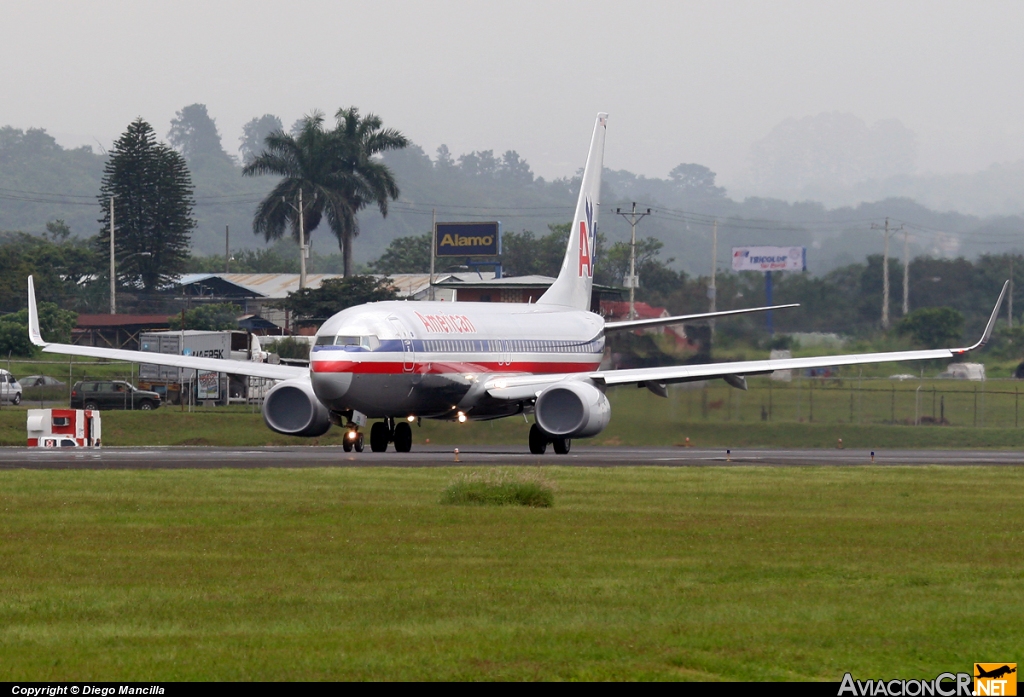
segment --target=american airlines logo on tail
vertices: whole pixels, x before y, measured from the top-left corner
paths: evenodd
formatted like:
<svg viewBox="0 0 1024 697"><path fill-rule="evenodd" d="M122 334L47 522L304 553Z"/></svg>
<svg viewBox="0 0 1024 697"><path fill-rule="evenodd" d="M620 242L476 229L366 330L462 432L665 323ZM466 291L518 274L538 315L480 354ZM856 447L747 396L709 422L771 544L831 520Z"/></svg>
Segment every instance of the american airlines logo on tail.
<svg viewBox="0 0 1024 697"><path fill-rule="evenodd" d="M586 221L580 221L579 240L579 254L578 277L584 278L584 267L586 267L586 277L592 277L594 264L593 251L594 244L596 241L596 232L593 220L594 207L589 197L585 200Z"/></svg>

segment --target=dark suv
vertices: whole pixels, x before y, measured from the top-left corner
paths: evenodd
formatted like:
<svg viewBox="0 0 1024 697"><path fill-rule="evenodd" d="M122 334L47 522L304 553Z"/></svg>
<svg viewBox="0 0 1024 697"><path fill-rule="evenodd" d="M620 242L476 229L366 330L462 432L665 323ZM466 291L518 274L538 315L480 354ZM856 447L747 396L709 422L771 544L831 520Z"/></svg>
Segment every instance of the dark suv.
<svg viewBox="0 0 1024 697"><path fill-rule="evenodd" d="M119 409L153 410L159 407L161 403L161 397L155 392L140 390L127 382L121 381L80 381L74 385L71 394L70 407L74 409L104 410Z"/></svg>

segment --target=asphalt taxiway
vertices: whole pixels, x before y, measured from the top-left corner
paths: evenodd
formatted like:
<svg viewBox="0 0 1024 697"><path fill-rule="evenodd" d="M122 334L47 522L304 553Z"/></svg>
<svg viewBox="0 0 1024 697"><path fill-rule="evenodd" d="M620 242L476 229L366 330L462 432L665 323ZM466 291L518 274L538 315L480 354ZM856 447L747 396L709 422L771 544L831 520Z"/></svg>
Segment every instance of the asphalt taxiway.
<svg viewBox="0 0 1024 697"><path fill-rule="evenodd" d="M470 446L460 449L457 460L453 447L422 446L409 453L344 452L340 447L295 447L228 448L206 447L164 447L43 450L24 448L0 448L0 469L170 469L356 467L430 467L460 465L554 465L588 467L664 466L840 466L889 465L1024 466L1024 452L1008 450L876 450L872 459L871 451L858 449L739 449L733 450L672 447L626 447L574 446L568 455L531 455L525 447L503 446Z"/></svg>

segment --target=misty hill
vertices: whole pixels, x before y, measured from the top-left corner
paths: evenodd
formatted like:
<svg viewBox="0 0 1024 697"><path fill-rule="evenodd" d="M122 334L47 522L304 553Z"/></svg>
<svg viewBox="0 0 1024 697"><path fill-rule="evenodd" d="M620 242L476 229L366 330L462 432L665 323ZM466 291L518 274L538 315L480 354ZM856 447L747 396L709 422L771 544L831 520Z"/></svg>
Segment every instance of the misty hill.
<svg viewBox="0 0 1024 697"><path fill-rule="evenodd" d="M911 255L968 256L1018 249L1024 222L1019 216L982 218L960 213L941 213L906 197L835 208L819 203L763 198L732 199L716 182L714 172L698 164L682 164L663 180L611 169L606 171L600 229L611 242L629 239L629 225L613 212L637 200L640 210L655 209L638 224L638 237L655 237L665 242L662 259L675 258L674 266L690 273L705 274L710 266L712 220L719 219L718 264L728 267L731 245L763 244L808 247L808 267L818 274L882 251L882 234L870 227L888 217L908 225ZM384 220L374 208L360 215L361 232L355 244L355 261L364 263L378 257L395 237L428 232L434 210L439 221L500 219L505 230L547 232L547 225L571 220L579 178L548 180L534 176L528 164L513 149L497 156L491 151L468 152L456 158L443 145L432 159L416 144L402 150L387 153L384 160L393 170L402 192ZM63 217L76 236L89 237L97 232L100 213L96 200L105 157L87 148L63 149L42 129L19 130L8 127L0 129L0 229L41 233L47 221ZM195 185L197 229L193 237L194 250L201 254L223 254L224 226L230 224L232 249L254 249L266 244L251 232L252 212L257 201L276 183L273 177L243 178L238 162L218 148L213 152L190 152L189 163ZM337 243L325 224L310 233L314 249L323 255L338 251ZM902 236L895 237L891 251L897 257L902 249ZM999 178L1000 169L985 176Z"/></svg>
<svg viewBox="0 0 1024 697"><path fill-rule="evenodd" d="M995 164L980 172L955 174L924 174L917 171L917 142L915 134L898 120L885 120L869 125L852 113L829 112L798 119L785 119L751 147L749 153L749 171L731 187L734 194L777 198L788 201L818 201L831 208L856 205L864 201L879 201L892 198L910 198L928 208L939 211L952 211L981 216L1017 215L1024 212L1024 161Z"/></svg>

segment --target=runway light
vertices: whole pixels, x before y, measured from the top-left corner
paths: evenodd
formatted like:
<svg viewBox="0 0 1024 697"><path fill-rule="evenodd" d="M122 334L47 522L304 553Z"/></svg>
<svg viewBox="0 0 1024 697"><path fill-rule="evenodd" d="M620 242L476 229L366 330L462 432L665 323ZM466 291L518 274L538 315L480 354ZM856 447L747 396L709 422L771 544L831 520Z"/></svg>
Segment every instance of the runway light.
<svg viewBox="0 0 1024 697"><path fill-rule="evenodd" d="M414 415L410 415L407 417L407 421L411 423L411 422L415 422L416 418Z"/></svg>
<svg viewBox="0 0 1024 697"><path fill-rule="evenodd" d="M460 411L459 413L458 411L458 421L461 423L465 423L467 420L465 413Z"/></svg>

